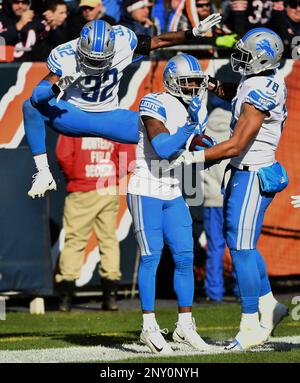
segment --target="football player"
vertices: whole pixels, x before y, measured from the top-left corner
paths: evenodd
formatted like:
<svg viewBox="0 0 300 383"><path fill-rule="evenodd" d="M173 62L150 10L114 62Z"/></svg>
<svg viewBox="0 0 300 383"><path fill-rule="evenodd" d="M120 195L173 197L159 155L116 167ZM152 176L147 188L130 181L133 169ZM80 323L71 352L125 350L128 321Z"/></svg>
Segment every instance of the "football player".
<svg viewBox="0 0 300 383"><path fill-rule="evenodd" d="M135 54L145 55L149 54L151 50L183 43L195 36L200 36L221 20L221 15L213 14L201 22L191 30L167 33L151 38L147 36L137 37L134 32L127 28L119 25L111 27L106 21L96 20L87 23L83 28L79 38L60 45L51 51L47 62L50 72L34 89L31 98L24 103L23 109L25 133L37 167L37 172L34 176L32 186L28 193L32 198L43 196L46 191L56 189L56 184L49 169L45 143L45 123L61 134L73 136L98 136L120 142L136 143L138 138L138 113L127 110L118 109L118 90L123 71L133 60Z"/></svg>
<svg viewBox="0 0 300 383"><path fill-rule="evenodd" d="M204 130L207 119L206 107L202 105L201 100L207 89L207 77L202 70L197 60L193 56L183 54L173 57L167 64L164 71L164 79L165 93L150 93L141 100L139 108L140 119L139 124L139 138L136 154L136 167L129 183L127 201L133 219L135 235L137 240L141 256L138 274L138 284L143 316L143 322L140 340L154 353L166 354L173 352L163 336L166 332L160 328L156 320L154 311L156 270L159 264L164 242L169 246L175 264L174 281L174 289L178 299L178 322L172 337L174 341L186 344L197 350L205 350L209 347L197 333L194 320L191 313L194 291L192 222L189 209L182 196L180 185L180 178L178 173L170 173L168 160L179 155L184 149L189 139L197 126Z"/></svg>
<svg viewBox="0 0 300 383"><path fill-rule="evenodd" d="M226 239L232 259L240 292L242 311L240 330L227 349L244 350L265 342L278 324L288 312L286 306L277 302L272 293L264 260L256 246L262 227L265 212L277 192L287 185L287 178L284 169L275 159L275 155L287 115L286 104L286 89L284 79L278 68L283 51L283 44L279 36L268 28L255 28L246 33L236 46L236 50L231 57L232 70L243 75L237 88L234 84L223 83L213 78L209 78L209 89L228 101L232 101L231 139L202 151L184 152L173 164L210 161L215 161L231 158L229 168L231 176L226 188L224 199L224 212Z"/></svg>

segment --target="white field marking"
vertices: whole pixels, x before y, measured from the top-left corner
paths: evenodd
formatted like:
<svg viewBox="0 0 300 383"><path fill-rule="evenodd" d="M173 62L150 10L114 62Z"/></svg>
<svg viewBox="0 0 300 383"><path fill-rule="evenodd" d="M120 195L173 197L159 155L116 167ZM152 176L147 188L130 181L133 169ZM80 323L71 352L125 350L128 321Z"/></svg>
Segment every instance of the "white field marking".
<svg viewBox="0 0 300 383"><path fill-rule="evenodd" d="M128 344L117 345L113 347L96 346L88 347L84 346L80 347L56 348L15 351L8 350L0 351L0 363L53 363L105 361L104 362L137 358L149 358L158 357L158 354L151 354L146 346L134 343ZM294 348L300 348L300 335L295 336L291 336L271 338L266 344L249 351L249 352L284 351L288 351ZM197 351L193 350L187 346L171 342L169 343L175 353L159 357L182 356L228 354L233 351L224 351L225 342L223 341L211 345L211 349L207 351ZM237 350L235 353L239 353Z"/></svg>

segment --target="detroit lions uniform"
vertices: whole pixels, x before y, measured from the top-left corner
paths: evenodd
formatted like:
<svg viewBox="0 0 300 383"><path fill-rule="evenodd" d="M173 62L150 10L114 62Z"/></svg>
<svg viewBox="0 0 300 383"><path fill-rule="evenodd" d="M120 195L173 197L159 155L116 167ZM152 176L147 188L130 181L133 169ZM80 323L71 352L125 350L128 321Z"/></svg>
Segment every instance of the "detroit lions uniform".
<svg viewBox="0 0 300 383"><path fill-rule="evenodd" d="M82 76L73 84L68 87L63 98L65 100L76 106L82 110L90 112L100 112L113 110L118 107L118 91L121 78L123 74L123 70L132 62L135 49L137 45L137 38L133 31L121 25L112 27L115 33L115 54L110 69L101 76ZM49 70L58 75L63 77L74 73L78 71L75 55L79 38L60 45L52 50L48 58L47 63Z"/></svg>
<svg viewBox="0 0 300 383"><path fill-rule="evenodd" d="M236 96L232 101L232 112L231 131L233 132L236 123L240 116L243 103L249 103L253 105L258 109L268 114L264 120L261 128L258 134L240 156L232 159L231 164L236 167L243 165L266 165L274 163L275 159L275 152L278 146L281 135L284 122L287 114L285 102L286 96L286 89L283 76L278 70L274 70L274 75L266 76L243 77L239 85Z"/></svg>
<svg viewBox="0 0 300 383"><path fill-rule="evenodd" d="M278 70L271 70L269 75L260 74L242 78L235 97L232 102L232 113L231 130L233 131L238 120L244 103L249 103L267 114L257 135L243 152L237 157L232 159L230 164L231 176L225 191L224 204L225 227L226 239L233 261L241 294L242 312L248 314L256 313L258 309L258 297L267 295L271 290L264 260L256 246L262 227L265 212L276 194L262 192L259 184L258 169L272 165L276 161L275 156L287 114L286 105L286 89L283 77ZM245 278L245 269L250 270Z"/></svg>
<svg viewBox="0 0 300 383"><path fill-rule="evenodd" d="M139 139L136 152L136 166L128 187L128 192L134 194L147 196L166 200L170 200L182 195L180 187L180 174L170 171L168 162L160 160L153 148L149 140L146 129L141 119L139 121ZM185 106L175 97L167 93L153 93L144 97L141 101L139 110L140 112L140 117L145 116L152 117L162 122L171 134L175 134L178 129L186 123L188 114ZM207 122L207 112L206 107L202 105L199 122L204 130Z"/></svg>
<svg viewBox="0 0 300 383"><path fill-rule="evenodd" d="M120 142L137 143L138 139L138 112L118 108L118 90L123 71L133 60L138 41L134 32L123 26L114 26L115 38L115 53L111 67L100 76L90 76L80 77L67 88L62 99L51 98L50 101L33 106L32 100L28 100L23 104L24 126L29 145L33 155L46 154L45 135L45 122L59 133L69 136L84 136L101 137ZM67 76L78 72L77 63L75 54L78 38L59 46L50 53L47 63L49 70L60 76ZM95 47L101 51L102 47Z"/></svg>
<svg viewBox="0 0 300 383"><path fill-rule="evenodd" d="M191 306L193 301L193 252L192 221L188 207L182 196L180 188L180 177L168 171L169 163L159 159L150 142L142 118L139 122L139 140L136 152L136 166L128 187L128 205L133 219L135 235L141 252L141 262L138 277L139 289L143 310L154 310L155 292L155 274L160 258L164 242L168 245L172 253L175 264L174 288L178 298L178 306ZM185 106L175 97L167 93L152 93L142 99L139 107L140 117L146 116L154 118L162 122L172 135L178 130L186 123L188 114ZM205 127L207 120L207 111L203 105L199 122Z"/></svg>

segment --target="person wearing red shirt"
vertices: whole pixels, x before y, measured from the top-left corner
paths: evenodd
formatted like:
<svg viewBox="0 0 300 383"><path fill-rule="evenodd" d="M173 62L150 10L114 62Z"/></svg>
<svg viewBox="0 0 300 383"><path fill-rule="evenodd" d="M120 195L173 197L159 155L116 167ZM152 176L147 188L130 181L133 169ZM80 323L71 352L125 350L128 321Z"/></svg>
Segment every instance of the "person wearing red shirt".
<svg viewBox="0 0 300 383"><path fill-rule="evenodd" d="M134 160L135 150L133 145L116 143L102 138L86 137L81 138L69 137L60 135L58 140L56 151L57 160L67 180L67 189L68 194L65 201L63 223L65 234L65 243L59 259L59 272L55 276L61 301L60 302L60 311L70 311L72 298L75 287L75 280L79 278L84 259L84 250L93 230L94 230L99 241L100 262L99 269L103 291L103 302L102 309L107 310L117 310L116 297L118 285L121 277L119 244L116 235L116 219L119 208L119 196L118 189L119 179L128 173L129 165Z"/></svg>

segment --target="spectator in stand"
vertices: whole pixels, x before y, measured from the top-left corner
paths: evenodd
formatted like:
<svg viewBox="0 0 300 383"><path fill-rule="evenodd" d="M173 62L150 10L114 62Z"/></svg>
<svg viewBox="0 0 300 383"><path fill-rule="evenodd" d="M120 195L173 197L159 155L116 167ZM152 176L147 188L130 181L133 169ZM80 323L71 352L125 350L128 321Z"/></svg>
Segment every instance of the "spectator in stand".
<svg viewBox="0 0 300 383"><path fill-rule="evenodd" d="M70 40L78 38L81 31L84 25L88 22L96 19L100 19L105 21L112 25L116 23L114 18L106 14L106 10L101 0L80 0L80 12L77 14L72 14L68 20L68 39Z"/></svg>
<svg viewBox="0 0 300 383"><path fill-rule="evenodd" d="M121 14L121 4L123 0L103 0L104 8L105 6L107 16L109 16L113 17L117 24L119 22Z"/></svg>
<svg viewBox="0 0 300 383"><path fill-rule="evenodd" d="M60 311L71 311L71 302L75 287L75 281L79 278L84 259L84 251L93 229L99 241L100 262L99 273L101 277L103 293L103 310L117 310L116 296L119 282L121 277L119 244L116 237L116 220L119 207L119 198L118 189L119 179L128 173L129 165L134 159L135 151L133 145L120 144L101 138L88 137L84 138L60 136L58 142L56 152L59 164L67 180L67 190L68 194L65 201L63 226L65 233L65 243L59 259L59 271L55 277L60 295ZM127 156L127 161L120 154Z"/></svg>
<svg viewBox="0 0 300 383"><path fill-rule="evenodd" d="M66 24L65 22L67 18L67 7L64 0L47 0L45 4L46 9L43 16L47 23L50 27L50 31L48 33L47 38L42 41L37 48L32 50L26 57L31 61L42 61L46 59L49 55L52 49L58 45L63 43L67 41L68 37L67 36Z"/></svg>
<svg viewBox="0 0 300 383"><path fill-rule="evenodd" d="M27 0L7 0L2 4L4 5L3 10L0 14L0 36L4 38L7 45L15 46L14 59L21 61L27 61L26 52L30 51L36 47L37 47L40 42L47 37L50 27L47 22L37 15L31 9L31 1Z"/></svg>
<svg viewBox="0 0 300 383"><path fill-rule="evenodd" d="M253 28L264 27L268 28L272 28L272 19L276 18L276 23L284 24L284 0L231 0L231 12L229 20L232 23L228 26L233 28L240 38L248 31Z"/></svg>
<svg viewBox="0 0 300 383"><path fill-rule="evenodd" d="M187 30L192 28L211 14L216 11L214 4L209 0L181 0L175 12L169 22L169 30L172 31ZM237 35L233 33L223 22L218 24L209 31L208 31L204 37L196 38L190 41L189 44L194 45L194 44L209 45L225 48L232 48L235 44L237 40ZM213 51L199 51L192 54L198 58L210 57L213 55Z"/></svg>
<svg viewBox="0 0 300 383"><path fill-rule="evenodd" d="M124 6L123 15L120 21L120 24L125 26L132 30L138 35L145 35L153 37L157 34L157 32L150 15L150 7L153 5L147 0L124 0L123 5Z"/></svg>
<svg viewBox="0 0 300 383"><path fill-rule="evenodd" d="M291 57L291 51L294 47L291 45L292 41L295 36L300 36L300 0L287 0L285 4L284 18L284 23L280 23L280 20L277 19L277 15L274 11L273 20L273 30L277 32L283 40L285 47L285 57Z"/></svg>

